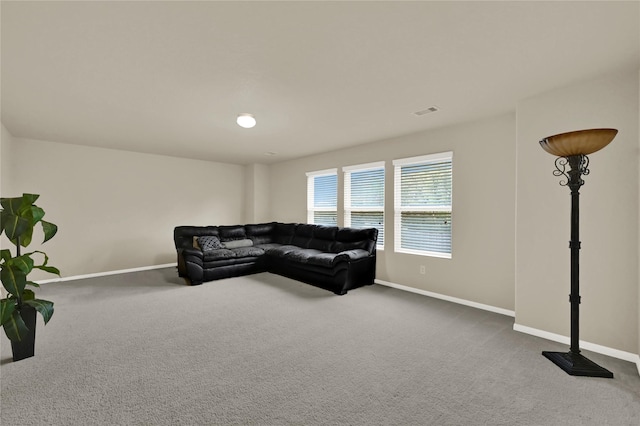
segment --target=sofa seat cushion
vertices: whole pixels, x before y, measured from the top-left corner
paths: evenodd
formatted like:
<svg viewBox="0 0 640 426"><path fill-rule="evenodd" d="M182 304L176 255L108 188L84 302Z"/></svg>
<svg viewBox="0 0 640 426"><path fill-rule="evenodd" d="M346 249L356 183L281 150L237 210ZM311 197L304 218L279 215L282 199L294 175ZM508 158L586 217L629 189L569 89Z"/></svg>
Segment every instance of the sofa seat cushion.
<svg viewBox="0 0 640 426"><path fill-rule="evenodd" d="M295 262L300 263L308 263L310 258L318 255L322 253L322 252L316 249L308 249L296 248L298 249L287 252L284 256L286 260Z"/></svg>
<svg viewBox="0 0 640 426"><path fill-rule="evenodd" d="M307 275L319 274L325 276L329 276L333 277L342 271L348 270L349 267L347 262L338 262L335 267L329 267L321 266L309 263L301 263L282 258L274 258L271 264L272 271L287 276L287 274L293 271L303 272Z"/></svg>
<svg viewBox="0 0 640 426"><path fill-rule="evenodd" d="M236 257L236 253L234 251L227 249L219 249L215 250L211 250L203 251L203 259L205 262L210 261L223 259L234 258Z"/></svg>
<svg viewBox="0 0 640 426"><path fill-rule="evenodd" d="M262 247L269 246L265 249L265 253L270 256L279 257L284 257L290 252L297 250L302 250L298 247L293 245L269 244L271 245L261 245L257 247Z"/></svg>
<svg viewBox="0 0 640 426"><path fill-rule="evenodd" d="M257 257L261 256L265 254L265 250L261 248L252 246L250 247L242 247L230 249L232 250L238 258L243 257Z"/></svg>
<svg viewBox="0 0 640 426"><path fill-rule="evenodd" d="M255 244L254 247L263 249L266 253L267 252L271 249L272 249L283 246L282 245L282 244L271 242L272 243Z"/></svg>

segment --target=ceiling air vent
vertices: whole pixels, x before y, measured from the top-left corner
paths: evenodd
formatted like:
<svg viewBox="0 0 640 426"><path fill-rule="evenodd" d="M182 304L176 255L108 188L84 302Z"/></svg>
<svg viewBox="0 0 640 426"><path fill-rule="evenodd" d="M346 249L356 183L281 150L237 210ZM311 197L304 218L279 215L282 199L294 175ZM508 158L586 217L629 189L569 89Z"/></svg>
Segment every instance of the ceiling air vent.
<svg viewBox="0 0 640 426"><path fill-rule="evenodd" d="M431 113L433 113L439 111L439 108L436 106L431 106L429 108L415 112L413 112L414 115L419 116L425 115Z"/></svg>

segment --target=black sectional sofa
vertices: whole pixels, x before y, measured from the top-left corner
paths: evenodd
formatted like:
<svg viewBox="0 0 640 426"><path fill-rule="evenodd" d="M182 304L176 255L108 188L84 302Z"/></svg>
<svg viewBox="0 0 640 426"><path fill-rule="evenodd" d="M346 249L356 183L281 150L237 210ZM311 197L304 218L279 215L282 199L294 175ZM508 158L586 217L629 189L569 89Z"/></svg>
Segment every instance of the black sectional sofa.
<svg viewBox="0 0 640 426"><path fill-rule="evenodd" d="M319 225L272 222L268 223L228 226L179 226L174 229L174 241L177 252L179 275L188 279L194 285L213 280L267 271L308 283L334 292L340 295L346 294L348 290L373 283L375 277L377 229L373 228L364 229L342 228Z"/></svg>

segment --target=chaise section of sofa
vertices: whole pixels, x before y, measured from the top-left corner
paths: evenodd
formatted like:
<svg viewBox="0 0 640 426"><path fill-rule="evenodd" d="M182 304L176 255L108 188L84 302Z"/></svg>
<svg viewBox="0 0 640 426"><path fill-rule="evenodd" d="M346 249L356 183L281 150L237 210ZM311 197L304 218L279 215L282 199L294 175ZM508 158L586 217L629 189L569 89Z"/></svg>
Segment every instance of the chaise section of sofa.
<svg viewBox="0 0 640 426"><path fill-rule="evenodd" d="M373 228L365 229L343 228L306 224L269 222L271 223L228 226L211 226L203 227L181 226L174 228L174 240L178 257L178 275L187 278L193 286L208 281L266 271L285 276L330 290L337 294L346 294L350 289L372 284L375 277L377 229Z"/></svg>

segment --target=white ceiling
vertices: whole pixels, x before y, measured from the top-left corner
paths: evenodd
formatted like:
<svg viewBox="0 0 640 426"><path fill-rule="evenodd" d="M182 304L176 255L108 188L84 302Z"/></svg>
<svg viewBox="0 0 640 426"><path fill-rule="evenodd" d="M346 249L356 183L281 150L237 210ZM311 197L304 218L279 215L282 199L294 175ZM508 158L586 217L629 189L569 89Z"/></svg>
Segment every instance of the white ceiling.
<svg viewBox="0 0 640 426"><path fill-rule="evenodd" d="M619 69L640 67L640 2L103 2L1 2L1 121L13 136L241 164L276 162L515 110L516 101L554 88ZM254 129L244 129L234 124L237 113L253 113L259 122ZM441 111L421 116L411 114L437 104Z"/></svg>

